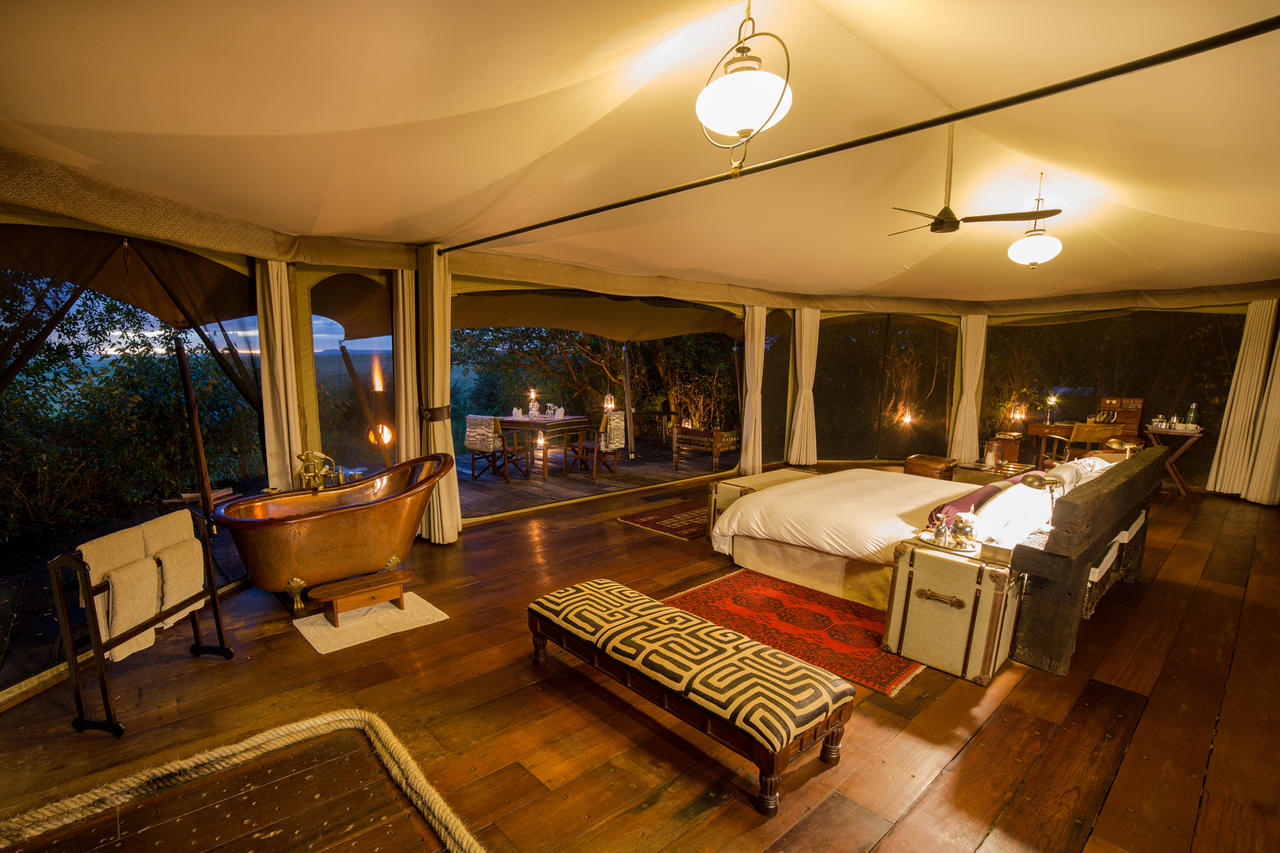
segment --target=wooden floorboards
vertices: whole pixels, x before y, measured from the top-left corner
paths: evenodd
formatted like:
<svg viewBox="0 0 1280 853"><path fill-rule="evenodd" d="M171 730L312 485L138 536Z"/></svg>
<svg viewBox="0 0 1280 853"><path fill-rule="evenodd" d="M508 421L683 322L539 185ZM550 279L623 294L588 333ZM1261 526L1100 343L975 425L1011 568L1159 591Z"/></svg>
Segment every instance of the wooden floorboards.
<svg viewBox="0 0 1280 853"><path fill-rule="evenodd" d="M1163 501L1153 510L1140 580L1113 588L1081 632L1071 671L1061 678L1011 663L986 688L928 669L893 698L860 690L839 765L828 767L806 753L787 768L778 816L766 820L750 804L756 776L751 764L611 681L554 650L546 668L533 668L524 606L542 591L606 576L661 598L732 570L703 540L687 543L618 523L616 515L685 500L705 485L609 498L471 527L454 546L418 546L406 564L417 577L409 588L450 615L443 622L321 657L309 648L274 597L250 589L224 602L235 660L190 659L181 627L162 634L154 647L112 667L114 695L127 732L123 739L71 730L70 690L61 684L0 715L0 818L155 765L326 711L355 706L380 714L487 848L496 851L820 851L906 850L1199 851L1280 849L1280 720L1280 511L1217 496ZM85 829L107 843L137 847L176 827L225 829L230 818L251 822L252 832L190 849L241 848L260 831L280 850L319 845L392 849L421 830L403 804L372 796L373 774L344 752L299 772L297 794L333 778L332 806L264 821L278 800L268 783L241 801L218 796L224 810L186 808L167 798L149 806L146 821L109 814ZM209 785L240 785L246 780L230 777Z"/></svg>

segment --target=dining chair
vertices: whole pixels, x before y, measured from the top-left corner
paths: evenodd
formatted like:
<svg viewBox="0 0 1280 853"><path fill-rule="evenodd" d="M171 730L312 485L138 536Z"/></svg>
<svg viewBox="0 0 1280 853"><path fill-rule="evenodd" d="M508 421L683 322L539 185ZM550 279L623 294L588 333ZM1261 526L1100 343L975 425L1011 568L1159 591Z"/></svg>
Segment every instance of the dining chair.
<svg viewBox="0 0 1280 853"><path fill-rule="evenodd" d="M578 456L585 462L589 455L591 462L592 481L597 480L599 470L602 464L610 473L616 473L618 453L626 444L625 423L625 413L620 411L605 412L597 429L585 432L578 445Z"/></svg>
<svg viewBox="0 0 1280 853"><path fill-rule="evenodd" d="M513 467L527 479L529 475L529 463L532 451L531 447L521 447L515 433L503 433L498 419L493 416L468 414L466 418L466 435L463 446L471 453L471 476L473 480L490 471L501 476L505 482L510 483L509 467ZM484 466L477 471L476 462L478 458L484 460Z"/></svg>

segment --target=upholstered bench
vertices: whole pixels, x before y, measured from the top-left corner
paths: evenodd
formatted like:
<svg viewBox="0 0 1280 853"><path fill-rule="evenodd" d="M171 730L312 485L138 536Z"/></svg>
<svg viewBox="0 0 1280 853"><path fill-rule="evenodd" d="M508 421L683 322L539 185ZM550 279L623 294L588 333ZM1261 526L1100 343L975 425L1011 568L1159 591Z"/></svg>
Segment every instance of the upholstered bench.
<svg viewBox="0 0 1280 853"><path fill-rule="evenodd" d="M687 612L663 604L610 580L598 579L549 593L530 603L528 610L536 663L545 663L548 639L757 764L759 771L758 811L768 816L777 813L780 775L793 756L822 739L821 760L828 764L838 763L844 726L853 710L854 687L838 676Z"/></svg>

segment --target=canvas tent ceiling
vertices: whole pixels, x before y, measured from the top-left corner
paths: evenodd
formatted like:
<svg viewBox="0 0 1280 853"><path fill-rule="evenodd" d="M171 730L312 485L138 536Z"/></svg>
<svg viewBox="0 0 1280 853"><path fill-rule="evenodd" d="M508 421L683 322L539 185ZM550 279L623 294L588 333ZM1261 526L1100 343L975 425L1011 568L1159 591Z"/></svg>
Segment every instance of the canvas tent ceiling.
<svg viewBox="0 0 1280 853"><path fill-rule="evenodd" d="M249 233L243 222L279 235L348 237L390 244L455 243L725 170L725 155L706 144L692 116L692 100L742 17L742 2L656 0L642 5L593 2L428 4L399 0L322 7L296 0L265 4L142 1L128 6L52 0L0 8L0 145L118 188L129 204L87 203L73 179L55 189L20 156L5 157L0 202L155 233L181 204L206 212L218 226L178 225L201 247ZM1003 250L1022 230L1017 224L972 225L950 235L888 233L917 223L890 207L940 208L946 131L939 129L504 241L485 250L629 273L737 285L788 296L993 300L1192 288L1280 279L1280 113L1268 103L1280 80L1280 35L1271 35L959 125L952 207L962 215L1028 207L1043 168L1046 203L1065 209L1050 225L1067 246L1061 257L1033 272L1010 263ZM751 144L750 163L824 145L1075 76L1266 18L1275 6L1257 0L1047 4L755 0L753 11L761 28L782 34L791 49L796 100L790 117Z"/></svg>
<svg viewBox="0 0 1280 853"><path fill-rule="evenodd" d="M586 332L621 341L641 341L699 332L719 332L741 339L743 331L742 319L720 308L661 298L628 298L573 291L500 290L456 294L452 301L452 324L454 328L487 328L522 327L567 329Z"/></svg>

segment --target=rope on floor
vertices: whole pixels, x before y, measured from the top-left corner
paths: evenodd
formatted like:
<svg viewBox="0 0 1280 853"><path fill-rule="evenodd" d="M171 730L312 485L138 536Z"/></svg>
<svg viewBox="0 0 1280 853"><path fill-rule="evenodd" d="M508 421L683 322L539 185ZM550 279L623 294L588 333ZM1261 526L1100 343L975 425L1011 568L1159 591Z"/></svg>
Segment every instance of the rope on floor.
<svg viewBox="0 0 1280 853"><path fill-rule="evenodd" d="M32 810L0 822L0 847L9 846L127 803L139 797L156 793L236 767L284 747L339 730L359 730L365 734L381 763L440 838L446 850L461 853L483 853L482 847L422 773L412 756L381 717L361 709L343 709L275 728L231 745L212 749L131 775L71 797Z"/></svg>

